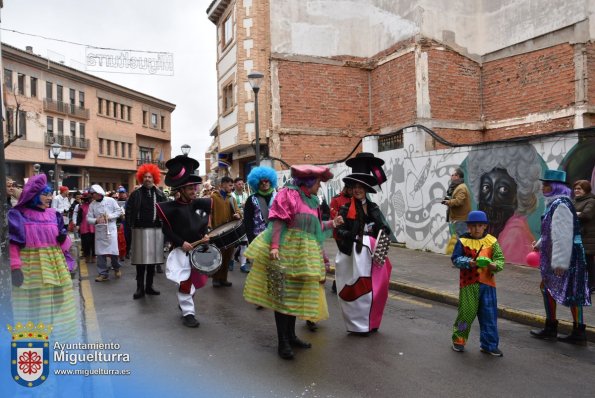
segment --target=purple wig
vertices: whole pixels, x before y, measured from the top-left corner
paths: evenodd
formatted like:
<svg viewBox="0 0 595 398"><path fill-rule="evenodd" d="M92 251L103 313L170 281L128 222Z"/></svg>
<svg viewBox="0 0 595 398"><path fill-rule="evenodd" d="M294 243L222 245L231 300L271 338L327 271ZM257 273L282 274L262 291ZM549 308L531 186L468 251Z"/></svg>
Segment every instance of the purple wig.
<svg viewBox="0 0 595 398"><path fill-rule="evenodd" d="M293 182L295 186L299 187L303 185L304 185L308 188L311 188L316 182L319 178L317 177L302 178L298 177L293 177Z"/></svg>
<svg viewBox="0 0 595 398"><path fill-rule="evenodd" d="M550 193L544 193L544 196L548 197L555 196L565 196L570 197L571 193L571 189L567 186L564 184L560 182L549 182L550 185L552 189Z"/></svg>

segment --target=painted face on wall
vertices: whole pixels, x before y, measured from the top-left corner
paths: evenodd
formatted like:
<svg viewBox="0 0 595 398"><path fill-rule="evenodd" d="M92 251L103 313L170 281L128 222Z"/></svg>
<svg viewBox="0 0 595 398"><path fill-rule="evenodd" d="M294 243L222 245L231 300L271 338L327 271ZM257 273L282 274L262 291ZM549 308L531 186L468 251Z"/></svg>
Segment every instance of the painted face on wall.
<svg viewBox="0 0 595 398"><path fill-rule="evenodd" d="M503 169L495 168L481 176L480 183L479 202L478 209L486 213L490 222L488 232L497 238L504 227L507 221L514 213L517 207L517 185L514 179Z"/></svg>

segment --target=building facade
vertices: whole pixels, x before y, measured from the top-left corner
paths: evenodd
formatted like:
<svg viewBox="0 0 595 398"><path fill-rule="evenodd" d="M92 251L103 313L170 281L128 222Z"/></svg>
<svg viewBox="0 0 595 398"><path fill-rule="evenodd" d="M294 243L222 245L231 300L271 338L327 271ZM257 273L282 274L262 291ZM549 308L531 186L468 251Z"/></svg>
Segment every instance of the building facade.
<svg viewBox="0 0 595 398"><path fill-rule="evenodd" d="M429 130L424 136L425 150L511 139L590 127L595 103L595 44L594 0L538 1L428 0L406 1L360 0L346 1L330 0L308 1L274 0L214 0L207 9L207 16L216 25L219 114L214 136L213 157L231 159L233 174L241 174L254 158L254 97L246 76L253 70L263 71L265 78L258 97L261 144L265 152L290 164L339 162L361 149L362 138L371 135L391 135L398 146L404 141L398 137L406 127L421 125Z"/></svg>
<svg viewBox="0 0 595 398"><path fill-rule="evenodd" d="M93 184L100 184L107 190L113 190L122 185L129 189L136 184L134 175L139 164L150 162L157 164L162 169L171 152L171 117L176 105L149 95L135 91L34 54L31 47L24 51L2 43L3 87L5 109L4 122L6 170L7 175L20 182L37 172L47 173L49 181L75 189L83 189ZM55 142L61 146L57 161L58 174L54 175L55 161L51 147Z"/></svg>

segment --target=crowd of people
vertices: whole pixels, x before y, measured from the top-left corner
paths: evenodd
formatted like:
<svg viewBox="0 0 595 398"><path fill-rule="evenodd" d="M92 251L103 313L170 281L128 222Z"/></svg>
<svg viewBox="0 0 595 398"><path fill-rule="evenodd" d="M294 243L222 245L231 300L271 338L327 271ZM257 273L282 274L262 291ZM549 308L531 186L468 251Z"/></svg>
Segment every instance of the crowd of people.
<svg viewBox="0 0 595 398"><path fill-rule="evenodd" d="M327 166L292 165L290 181L278 188L276 170L261 165L252 169L246 179L223 177L216 185L196 175L200 163L189 156L177 156L166 163L165 183L170 190L160 190L161 171L152 164L141 164L136 173L137 185L129 195L123 186L109 193L96 183L84 191L71 193L67 187L58 187L55 197L44 175L31 176L22 188L11 179L7 184L11 267L16 322L34 319L52 324L62 338L76 330L71 275L77 265L70 252L71 235L81 238L82 258L97 265L96 282L109 282L111 270L116 278L121 278L123 261L129 259L136 270L136 285L133 300L162 294L153 287L154 276L166 262L166 278L176 283L178 303L184 327L199 327L193 296L211 277L214 289L232 287L227 274L237 263L247 276L243 292L245 300L260 309L272 309L277 331L279 356L284 359L294 359L296 348L311 348L311 344L295 335L296 318L306 321L311 331L329 315L324 286L330 263L322 243L332 235L338 248L333 286L347 332L363 338L379 330L387 299L392 263L376 250L381 236L392 236L391 229L378 205L369 198L386 180L383 160L366 151L345 162L352 172L343 179L344 189L330 201L329 218L317 195L321 184L334 177ZM546 207L541 224L541 238L532 245L539 255L546 320L544 328L530 331L537 338L587 345L582 307L591 305L591 294L595 288L595 200L590 182L581 179L568 188L564 171L547 170L541 180ZM503 354L498 345L496 275L504 269L505 258L497 238L488 233L490 222L485 211L472 211L462 169L452 171L448 192L444 200L453 236L451 263L460 270L459 307L452 334L452 350L464 352L473 321L479 318L481 351L500 358ZM569 336L557 336L556 304L569 307L575 323Z"/></svg>

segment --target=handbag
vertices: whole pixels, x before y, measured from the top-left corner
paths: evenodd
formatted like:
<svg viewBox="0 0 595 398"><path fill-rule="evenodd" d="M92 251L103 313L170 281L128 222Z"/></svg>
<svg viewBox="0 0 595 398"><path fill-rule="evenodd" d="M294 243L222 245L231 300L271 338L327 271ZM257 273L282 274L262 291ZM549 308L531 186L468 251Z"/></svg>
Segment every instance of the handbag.
<svg viewBox="0 0 595 398"><path fill-rule="evenodd" d="M279 260L270 260L265 267L267 278L267 294L277 302L282 303L284 299L285 295L285 267L281 265Z"/></svg>

